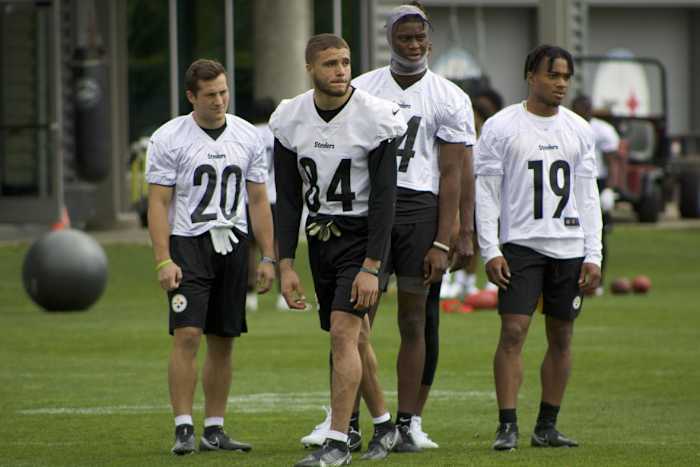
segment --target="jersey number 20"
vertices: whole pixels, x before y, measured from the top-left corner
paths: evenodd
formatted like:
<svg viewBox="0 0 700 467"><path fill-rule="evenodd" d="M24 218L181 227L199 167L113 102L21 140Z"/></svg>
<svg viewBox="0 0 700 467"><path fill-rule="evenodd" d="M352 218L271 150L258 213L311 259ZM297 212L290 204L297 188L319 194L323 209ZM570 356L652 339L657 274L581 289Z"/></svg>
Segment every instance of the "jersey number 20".
<svg viewBox="0 0 700 467"><path fill-rule="evenodd" d="M326 194L326 200L332 202L341 202L344 213L353 209L352 202L356 197L355 193L351 190L351 159L347 158L341 160L329 185ZM307 177L310 187L306 192L304 196L309 210L316 213L320 208L317 165L314 160L307 157L298 160Z"/></svg>
<svg viewBox="0 0 700 467"><path fill-rule="evenodd" d="M240 186L240 182L242 174L240 167L233 165L229 165L222 171L220 183L221 184L219 205L224 216L227 220L231 220L235 214L239 202ZM193 185L197 186L202 184L204 175L206 175L207 181L205 192L197 206L191 215L191 223L205 222L216 220L217 216L216 212L212 213L206 213L204 212L209 206L215 191L216 184L218 179L216 169L211 165L206 164L196 167L193 178ZM233 174L235 177L235 194L232 206L229 211L226 210L227 200L228 184Z"/></svg>
<svg viewBox="0 0 700 467"><path fill-rule="evenodd" d="M571 184L570 179L570 166L565 160L557 160L551 164L549 174L549 184L553 193L561 198L552 217L559 218L570 197ZM528 169L533 170L534 184L534 219L541 219L543 216L543 160L528 161ZM563 180L561 186L559 183L559 174L560 170L563 174Z"/></svg>

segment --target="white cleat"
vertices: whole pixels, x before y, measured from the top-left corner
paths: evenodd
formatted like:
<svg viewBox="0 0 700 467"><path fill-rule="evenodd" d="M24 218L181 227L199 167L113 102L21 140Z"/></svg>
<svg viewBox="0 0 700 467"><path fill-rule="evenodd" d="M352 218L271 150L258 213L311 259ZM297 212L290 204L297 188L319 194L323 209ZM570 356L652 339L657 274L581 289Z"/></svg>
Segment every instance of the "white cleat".
<svg viewBox="0 0 700 467"><path fill-rule="evenodd" d="M276 307L278 311L290 311L290 309L284 297L280 294L279 293L277 300Z"/></svg>
<svg viewBox="0 0 700 467"><path fill-rule="evenodd" d="M439 447L439 445L430 439L428 435L422 430L422 418L419 416L413 416L411 420L409 431L411 437L416 445L420 448L425 449L435 449Z"/></svg>
<svg viewBox="0 0 700 467"><path fill-rule="evenodd" d="M455 281L453 275L447 274L444 279L440 291L440 299L447 299L456 298L459 294L461 290L460 284Z"/></svg>
<svg viewBox="0 0 700 467"><path fill-rule="evenodd" d="M249 311L253 312L258 310L258 294L254 292L249 292L246 296L246 310Z"/></svg>
<svg viewBox="0 0 700 467"><path fill-rule="evenodd" d="M329 407L323 406L323 408L326 413L326 417L323 422L315 426L311 433L301 438L300 442L304 445L305 448L314 447L323 445L331 426L331 410Z"/></svg>

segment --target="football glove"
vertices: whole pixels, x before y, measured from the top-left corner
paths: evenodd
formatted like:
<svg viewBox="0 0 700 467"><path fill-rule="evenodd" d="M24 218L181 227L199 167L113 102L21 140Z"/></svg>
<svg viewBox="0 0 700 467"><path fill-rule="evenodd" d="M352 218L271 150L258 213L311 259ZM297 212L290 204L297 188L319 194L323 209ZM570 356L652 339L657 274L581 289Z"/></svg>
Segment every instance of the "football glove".
<svg viewBox="0 0 700 467"><path fill-rule="evenodd" d="M609 212L614 209L615 201L616 196L614 191L610 188L606 188L601 191L600 196L601 210L604 212Z"/></svg>
<svg viewBox="0 0 700 467"><path fill-rule="evenodd" d="M234 247L233 245L238 243L238 240L231 228L227 227L212 227L209 231L214 249L219 254L225 255L233 251Z"/></svg>

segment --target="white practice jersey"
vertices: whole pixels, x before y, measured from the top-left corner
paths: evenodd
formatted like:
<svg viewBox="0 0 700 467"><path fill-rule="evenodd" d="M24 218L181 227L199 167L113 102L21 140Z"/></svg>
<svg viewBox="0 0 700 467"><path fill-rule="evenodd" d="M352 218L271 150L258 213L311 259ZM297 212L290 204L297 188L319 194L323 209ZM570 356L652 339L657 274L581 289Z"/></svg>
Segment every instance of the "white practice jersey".
<svg viewBox="0 0 700 467"><path fill-rule="evenodd" d="M355 216L367 216L370 185L367 155L383 141L399 137L405 133L406 127L397 105L375 97L356 89L344 107L330 122L326 122L318 115L313 98L313 89L291 99L282 101L270 119L270 126L274 135L285 148L297 154L297 166L303 182L304 201L311 214L321 214Z"/></svg>
<svg viewBox="0 0 700 467"><path fill-rule="evenodd" d="M231 226L247 233L247 224L245 208L245 182L265 183L267 176L265 161L264 145L253 125L233 115L226 115L227 127L215 141L198 125L191 114L173 119L162 126L152 135L148 148L146 172L147 183L175 187L169 214L172 235L195 236L206 232L214 226Z"/></svg>
<svg viewBox="0 0 700 467"><path fill-rule="evenodd" d="M274 204L276 201L276 195L273 158L274 136L268 124L257 124L255 126L258 131L263 143L265 152L265 161L268 175L267 184L267 193L270 204Z"/></svg>
<svg viewBox="0 0 700 467"><path fill-rule="evenodd" d="M527 111L523 102L507 107L487 120L475 149L475 172L477 176L501 176L500 205L500 243L513 242L532 246L528 241L540 239L556 243L556 239L584 239L584 234L574 192L574 176L595 179L597 174L592 130L586 121L571 111L561 106L554 117L539 117ZM481 216L480 210L485 204L480 198L484 195L477 189L477 222ZM577 256L583 255L583 240L578 248Z"/></svg>
<svg viewBox="0 0 700 467"><path fill-rule="evenodd" d="M453 83L428 70L420 80L406 89L402 89L392 76L388 66L364 74L354 79L352 85L375 96L392 101L401 108L401 113L407 123L407 131L397 151L397 186L418 191L429 191L438 195L440 174L438 166L439 144L440 140L449 143L460 143L473 146L475 139L474 120L471 102L468 96Z"/></svg>
<svg viewBox="0 0 700 467"><path fill-rule="evenodd" d="M596 160L599 174L598 177L603 178L607 177L607 166L604 159L603 154L611 152L616 152L619 148L620 138L614 127L609 123L603 120L596 118L592 118L589 122L593 132L595 140L595 146Z"/></svg>

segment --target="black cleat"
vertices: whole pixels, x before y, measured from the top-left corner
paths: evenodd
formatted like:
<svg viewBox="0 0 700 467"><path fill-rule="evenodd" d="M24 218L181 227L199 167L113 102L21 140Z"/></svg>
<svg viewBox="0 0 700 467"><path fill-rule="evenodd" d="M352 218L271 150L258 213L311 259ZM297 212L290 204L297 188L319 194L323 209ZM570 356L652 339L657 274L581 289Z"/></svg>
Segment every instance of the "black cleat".
<svg viewBox="0 0 700 467"><path fill-rule="evenodd" d="M562 433L558 432L554 426L550 426L540 427L536 426L531 438L531 446L536 447L578 447L578 442L563 435Z"/></svg>
<svg viewBox="0 0 700 467"><path fill-rule="evenodd" d="M422 451L422 449L416 445L410 433L410 426L406 425L398 425L397 428L399 435L398 439L393 449L393 452L402 453L413 453Z"/></svg>
<svg viewBox="0 0 700 467"><path fill-rule="evenodd" d="M373 436L368 445L368 451L360 458L363 460L380 460L386 458L394 447L400 438L398 430L394 424L390 422L383 423L375 427Z"/></svg>
<svg viewBox="0 0 700 467"><path fill-rule="evenodd" d="M249 444L233 440L224 432L223 427L216 427L215 429L201 437L200 442L200 451L214 451L218 450L235 451L248 452L252 450L252 446Z"/></svg>
<svg viewBox="0 0 700 467"><path fill-rule="evenodd" d="M355 429L351 426L348 432L348 446L350 452L356 452L361 450L362 446L362 438L361 431Z"/></svg>
<svg viewBox="0 0 700 467"><path fill-rule="evenodd" d="M295 464L295 467L315 467L336 466L349 465L351 460L351 454L347 444L343 442L327 439L321 447Z"/></svg>
<svg viewBox="0 0 700 467"><path fill-rule="evenodd" d="M516 423L503 423L499 425L496 434L496 439L492 446L493 449L499 451L513 450L517 448L518 435L518 428Z"/></svg>
<svg viewBox="0 0 700 467"><path fill-rule="evenodd" d="M176 455L185 455L193 453L195 450L195 443L194 430L192 425L184 424L182 425L178 425L175 430L175 443L171 450L172 453Z"/></svg>

